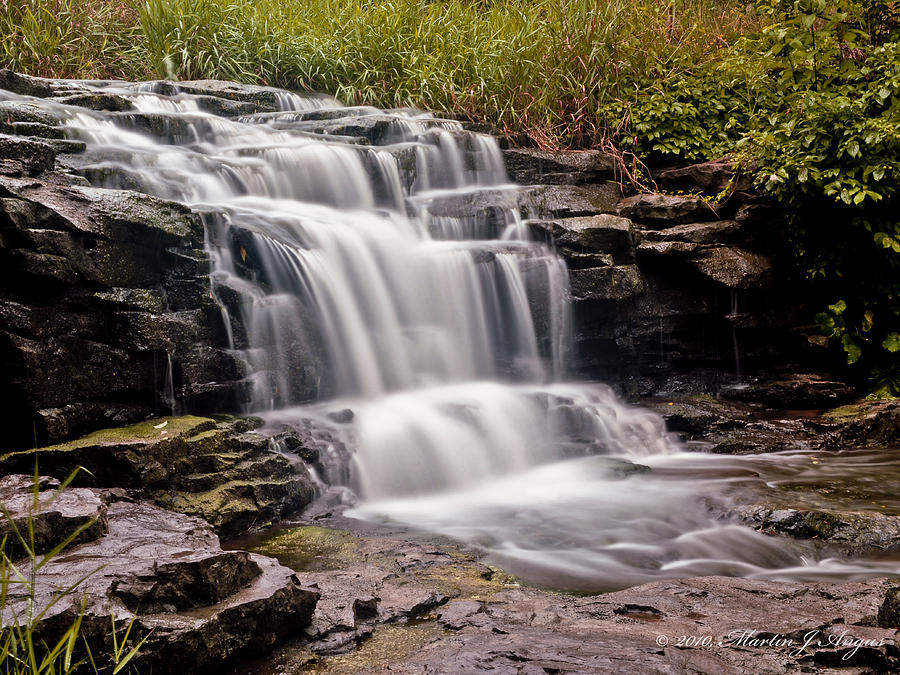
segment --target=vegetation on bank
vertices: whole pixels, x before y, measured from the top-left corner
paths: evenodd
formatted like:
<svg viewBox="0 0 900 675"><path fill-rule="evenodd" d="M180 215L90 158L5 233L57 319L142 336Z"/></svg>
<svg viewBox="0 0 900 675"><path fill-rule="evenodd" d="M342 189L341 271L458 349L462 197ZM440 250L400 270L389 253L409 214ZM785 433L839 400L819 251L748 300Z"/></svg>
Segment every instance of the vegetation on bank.
<svg viewBox="0 0 900 675"><path fill-rule="evenodd" d="M817 320L858 371L871 374L873 389L900 392L900 225L897 218L900 163L900 3L892 0L627 0L97 0L0 0L0 65L42 76L218 78L329 92L348 102L386 106L411 105L454 112L492 125L515 140L548 146L603 147L668 164L733 156L756 174L757 184L784 205L798 265L798 279L822 305Z"/></svg>

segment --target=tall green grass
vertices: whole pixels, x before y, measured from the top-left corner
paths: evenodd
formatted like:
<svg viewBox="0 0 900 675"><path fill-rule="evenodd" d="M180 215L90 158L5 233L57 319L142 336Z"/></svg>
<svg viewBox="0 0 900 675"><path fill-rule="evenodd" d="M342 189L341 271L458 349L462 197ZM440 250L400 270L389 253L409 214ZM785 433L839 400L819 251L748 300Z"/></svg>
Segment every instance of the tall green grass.
<svg viewBox="0 0 900 675"><path fill-rule="evenodd" d="M88 78L137 77L147 73L134 50L137 41L139 5L133 0L0 0L0 67L39 76Z"/></svg>
<svg viewBox="0 0 900 675"><path fill-rule="evenodd" d="M589 145L609 137L619 121L613 111L648 87L661 87L685 70L707 62L753 21L734 0L327 0L0 0L0 66L38 75L62 77L162 77L174 79L216 78L332 93L347 102L383 106L415 106L458 113L492 124L508 135L526 135L541 144Z"/></svg>
<svg viewBox="0 0 900 675"><path fill-rule="evenodd" d="M176 78L228 78L292 88L327 91L349 102L387 106L410 105L462 113L495 125L508 134L526 134L541 143L564 140L584 145L606 136L615 120L608 117L611 102L632 97L635 90L654 80L661 84L685 69L710 59L749 22L734 2L726 0L682 0L671 3L635 0L305 0L147 0L141 12L144 56L158 75Z"/></svg>

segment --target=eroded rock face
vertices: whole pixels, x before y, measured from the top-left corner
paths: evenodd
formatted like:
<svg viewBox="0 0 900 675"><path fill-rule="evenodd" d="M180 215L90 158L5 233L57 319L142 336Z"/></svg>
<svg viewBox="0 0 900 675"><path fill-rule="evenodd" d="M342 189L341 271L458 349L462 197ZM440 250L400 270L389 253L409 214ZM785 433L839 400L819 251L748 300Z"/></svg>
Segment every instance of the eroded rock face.
<svg viewBox="0 0 900 675"><path fill-rule="evenodd" d="M158 504L180 512L205 518L222 534L237 534L298 511L313 500L314 489L305 466L271 450L268 437L252 432L262 421L251 419L215 419L188 417L157 419L131 426L100 431L69 443L28 451L8 454L0 458L0 467L7 471L25 470L34 466L35 456L39 457L41 471L62 478L79 466L88 470L77 475L74 483L93 487L116 487L141 491Z"/></svg>
<svg viewBox="0 0 900 675"><path fill-rule="evenodd" d="M228 409L241 399L243 366L227 353L212 346L221 327L220 314L211 297L201 221L185 207L135 193L78 186L60 186L40 179L0 177L0 259L0 340L3 346L2 386L10 395L0 417L6 430L1 446L8 448L67 438L92 428L141 419L173 402L167 400L169 386L183 404L198 410Z"/></svg>
<svg viewBox="0 0 900 675"><path fill-rule="evenodd" d="M95 539L66 550L43 566L35 579L34 594L39 612L50 604L56 594L78 582L75 593L66 594L50 606L37 629L41 638L55 641L70 626L85 605L81 633L102 665L112 652L112 616L121 635L131 619L133 644L150 635L133 662L142 671L161 673L200 672L218 668L234 655L258 652L309 624L318 594L302 586L290 570L263 556L237 551L223 551L210 526L198 519L144 504L117 502L103 508L105 530L90 531ZM59 496L72 509L89 512L100 500L95 492L87 489L68 489ZM27 588L17 587L11 590L3 617L4 623L24 614ZM65 536L65 529L55 532L56 537ZM27 479L19 489L28 492Z"/></svg>

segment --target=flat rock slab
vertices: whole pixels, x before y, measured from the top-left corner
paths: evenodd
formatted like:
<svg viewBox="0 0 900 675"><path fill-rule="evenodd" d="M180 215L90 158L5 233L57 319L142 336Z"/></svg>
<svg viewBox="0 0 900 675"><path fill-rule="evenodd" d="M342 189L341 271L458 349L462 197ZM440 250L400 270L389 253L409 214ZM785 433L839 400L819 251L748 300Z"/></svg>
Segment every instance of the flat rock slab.
<svg viewBox="0 0 900 675"><path fill-rule="evenodd" d="M24 554L25 550L15 531L27 539L29 519L34 532L34 541L27 544L38 554L46 553L78 530L83 529L74 540L74 544L95 540L108 532L106 504L93 490L75 488L62 491L58 490L59 481L42 477L38 482L36 494L33 476L12 474L0 478L0 501L6 517L0 519L0 538L7 536L5 553L11 557Z"/></svg>
<svg viewBox="0 0 900 675"><path fill-rule="evenodd" d="M896 583L885 579L843 584L783 582L716 577L660 581L609 594L583 597L522 587L498 571L484 567L470 554L452 545L403 540L362 529L357 538L344 531L340 535L341 549L320 572L297 572L304 583L314 583L323 595L307 637L261 661L236 668L231 673L262 675L296 671L312 663L323 672L360 673L534 673L779 673L794 672L841 673L890 672L900 665L897 638L891 622L897 616ZM302 548L303 533L293 544Z"/></svg>
<svg viewBox="0 0 900 675"><path fill-rule="evenodd" d="M96 654L110 654L111 616L121 625L136 617L132 634L135 640L151 635L134 662L142 671L158 673L194 672L224 661L238 652L264 649L309 623L318 594L303 588L290 570L267 557L238 551L223 551L211 527L201 520L148 505L117 502L108 508L109 532L99 540L65 551L41 568L35 583L35 598L40 609L48 605L55 594L84 578L75 591L50 607L39 632L46 639L60 634L78 614L84 597L85 611L82 632ZM12 612L23 615L25 588L18 587L11 592L4 619L9 622Z"/></svg>
<svg viewBox="0 0 900 675"><path fill-rule="evenodd" d="M641 194L622 200L618 207L618 214L629 218L649 228L667 228L674 225L719 220L713 208L700 199L662 194Z"/></svg>

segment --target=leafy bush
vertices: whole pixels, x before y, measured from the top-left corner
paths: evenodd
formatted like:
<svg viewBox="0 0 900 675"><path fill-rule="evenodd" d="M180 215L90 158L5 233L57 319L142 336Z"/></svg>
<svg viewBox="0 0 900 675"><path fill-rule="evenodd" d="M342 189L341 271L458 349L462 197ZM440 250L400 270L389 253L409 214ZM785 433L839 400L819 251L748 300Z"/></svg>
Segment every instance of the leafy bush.
<svg viewBox="0 0 900 675"><path fill-rule="evenodd" d="M645 151L703 160L731 154L755 169L759 186L780 201L790 222L789 237L810 289L829 304L817 317L824 334L841 343L849 362L874 375L873 387L897 393L900 386L900 218L900 42L900 9L885 0L758 0L757 9L767 19L763 31L737 41L720 60L683 76L667 91L652 91L636 98L632 111L631 135L623 140Z"/></svg>

